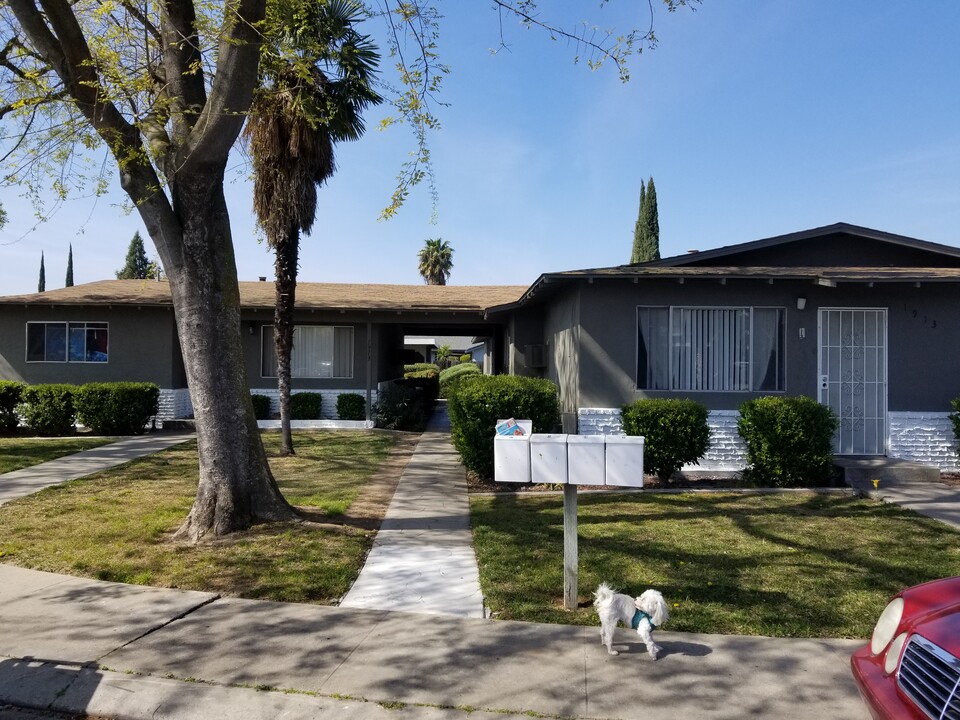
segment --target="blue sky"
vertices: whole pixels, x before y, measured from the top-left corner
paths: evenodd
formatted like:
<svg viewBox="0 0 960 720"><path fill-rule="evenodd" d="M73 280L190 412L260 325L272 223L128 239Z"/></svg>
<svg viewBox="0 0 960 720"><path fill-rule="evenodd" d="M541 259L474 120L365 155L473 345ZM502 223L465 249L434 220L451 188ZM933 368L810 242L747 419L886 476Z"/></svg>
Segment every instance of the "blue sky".
<svg viewBox="0 0 960 720"><path fill-rule="evenodd" d="M360 141L338 147L338 174L321 190L315 232L302 240L301 281L419 283L416 254L426 238L443 237L455 250L451 284L530 284L543 272L624 264L628 260L641 180L653 176L657 190L663 256L760 239L842 221L960 247L960 3L949 0L923 2L807 0L705 0L696 12L656 13L659 47L630 60L631 82L622 84L611 66L594 72L573 62L575 48L510 22L503 26L508 49L490 53L499 42L499 21L488 2L446 1L439 50L452 69L442 96L449 106L437 109L443 128L430 137L439 197L436 225L427 188L416 189L396 219L376 220L414 143L406 128L375 129L386 108L368 113L369 133ZM35 227L29 206L12 187L0 195L11 221L0 233L0 295L36 291L41 250L45 253L47 289L63 286L68 246L73 243L76 284L114 277L135 230L146 236L138 217L119 212L120 195L70 201L47 222ZM272 278L272 257L257 241L246 174L238 159L227 185L240 279ZM590 17L604 28L648 22L643 0L613 0L608 4L542 0L542 13L570 24Z"/></svg>

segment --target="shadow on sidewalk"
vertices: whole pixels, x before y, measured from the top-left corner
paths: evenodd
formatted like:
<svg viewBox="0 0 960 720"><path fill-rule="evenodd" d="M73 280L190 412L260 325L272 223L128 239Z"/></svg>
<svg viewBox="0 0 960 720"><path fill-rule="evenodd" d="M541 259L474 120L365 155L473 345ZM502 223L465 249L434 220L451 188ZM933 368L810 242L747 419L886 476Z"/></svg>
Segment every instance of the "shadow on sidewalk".
<svg viewBox="0 0 960 720"><path fill-rule="evenodd" d="M79 709L87 707L101 681L101 673L96 669L61 660L33 658L11 658L0 661L0 705L8 704L12 706L42 711L66 712L69 716Z"/></svg>

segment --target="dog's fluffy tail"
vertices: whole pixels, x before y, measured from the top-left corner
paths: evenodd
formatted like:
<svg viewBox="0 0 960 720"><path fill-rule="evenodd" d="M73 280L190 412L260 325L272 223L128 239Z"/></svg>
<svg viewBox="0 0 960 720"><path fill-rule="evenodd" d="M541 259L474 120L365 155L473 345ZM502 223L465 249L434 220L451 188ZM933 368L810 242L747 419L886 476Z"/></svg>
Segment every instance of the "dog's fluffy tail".
<svg viewBox="0 0 960 720"><path fill-rule="evenodd" d="M602 582L594 593L594 607L599 607L609 603L615 593L614 589L609 586L606 582Z"/></svg>

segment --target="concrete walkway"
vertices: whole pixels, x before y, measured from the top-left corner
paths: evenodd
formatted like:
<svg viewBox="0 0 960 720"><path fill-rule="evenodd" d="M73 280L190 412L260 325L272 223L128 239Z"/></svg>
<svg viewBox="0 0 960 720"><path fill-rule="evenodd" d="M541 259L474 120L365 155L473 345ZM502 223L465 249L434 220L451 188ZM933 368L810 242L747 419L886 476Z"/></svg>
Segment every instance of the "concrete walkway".
<svg viewBox="0 0 960 720"><path fill-rule="evenodd" d="M112 443L30 467L0 475L0 506L16 498L34 493L46 487L82 477L111 468L184 442L195 437L191 432L163 432L124 438Z"/></svg>
<svg viewBox="0 0 960 720"><path fill-rule="evenodd" d="M117 584L49 574L0 564L0 703L105 717L161 720L342 718L346 720L494 720L533 714L570 718L719 719L748 717L858 719L868 717L849 672L849 654L863 641L786 639L657 632L663 652L658 662L651 662L634 633L618 630L619 657L608 656L599 641L599 628L485 620L470 536L464 474L453 452L441 417L426 431L402 478L365 568L340 607L243 600L202 593ZM40 465L35 485L19 470L18 493L66 479ZM133 441L106 453L122 463L144 446ZM99 469L85 458L83 471L67 473L72 477ZM954 489L939 485L932 490L950 494ZM955 506L948 521L960 521ZM879 488L893 501L892 488Z"/></svg>
<svg viewBox="0 0 960 720"><path fill-rule="evenodd" d="M474 618L484 618L484 608L470 526L465 471L450 440L450 428L445 406L440 403L404 471L368 557L358 578L339 607L385 610Z"/></svg>

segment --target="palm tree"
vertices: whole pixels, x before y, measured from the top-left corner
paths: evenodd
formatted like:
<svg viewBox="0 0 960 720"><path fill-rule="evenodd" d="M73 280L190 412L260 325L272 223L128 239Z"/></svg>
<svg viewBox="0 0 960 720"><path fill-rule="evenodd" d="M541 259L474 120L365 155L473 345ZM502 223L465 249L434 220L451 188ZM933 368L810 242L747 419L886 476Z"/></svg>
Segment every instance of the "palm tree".
<svg viewBox="0 0 960 720"><path fill-rule="evenodd" d="M418 270L427 285L445 285L450 276L453 265L452 256L454 251L447 242L439 239L426 239L425 245L418 253L419 266Z"/></svg>
<svg viewBox="0 0 960 720"><path fill-rule="evenodd" d="M369 38L358 33L353 26L362 19L362 6L354 0L290 0L272 3L272 20L277 28L274 43L266 43L261 68L264 78L253 104L245 131L254 169L254 208L269 245L275 252L275 281L276 293L274 327L282 433L282 454L294 454L290 425L291 357L300 232L310 233L315 218L318 187L335 173L334 143L359 138L366 130L360 113L368 106L381 102L381 97L370 87L380 58ZM321 42L305 48L297 44L303 37L320 36ZM313 35L299 31L306 24L318 31Z"/></svg>

